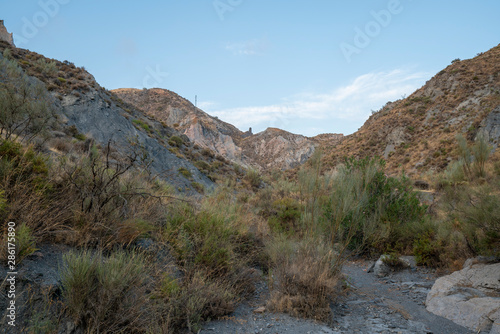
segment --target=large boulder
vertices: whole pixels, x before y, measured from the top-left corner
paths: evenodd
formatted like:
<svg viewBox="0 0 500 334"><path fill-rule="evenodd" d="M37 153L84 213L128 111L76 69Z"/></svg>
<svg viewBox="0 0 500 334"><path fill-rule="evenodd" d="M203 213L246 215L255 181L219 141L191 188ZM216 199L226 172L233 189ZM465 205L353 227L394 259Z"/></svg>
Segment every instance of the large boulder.
<svg viewBox="0 0 500 334"><path fill-rule="evenodd" d="M451 320L458 324L478 332L494 334L500 334L500 263L489 263L483 259L470 259L465 264L463 269L438 279L433 286L426 299L426 307L428 311Z"/></svg>

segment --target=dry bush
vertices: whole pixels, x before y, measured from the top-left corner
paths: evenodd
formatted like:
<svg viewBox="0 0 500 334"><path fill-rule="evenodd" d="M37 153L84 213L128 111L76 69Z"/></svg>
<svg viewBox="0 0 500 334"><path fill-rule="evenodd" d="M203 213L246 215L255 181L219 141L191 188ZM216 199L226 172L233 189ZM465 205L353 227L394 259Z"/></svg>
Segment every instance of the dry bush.
<svg viewBox="0 0 500 334"><path fill-rule="evenodd" d="M12 221L25 224L33 233L36 241L53 241L76 245L101 245L106 248L111 248L116 244L127 245L154 230L154 224L160 221L163 215L162 203L166 188L156 189L141 176L128 170L132 165L124 165L120 160L108 161L101 159L101 155L95 150L79 158L73 154L71 160L64 156L60 162L54 161L50 162L47 157L36 153L30 148L25 148L17 143L5 141L0 146L0 184L3 189L0 208L0 217L4 221Z"/></svg>
<svg viewBox="0 0 500 334"><path fill-rule="evenodd" d="M61 160L61 183L69 189L70 196L74 199L75 205L72 225L75 235L74 242L78 245L94 246L99 245L108 249L117 244L130 244L140 236L154 230L153 225L160 220L163 214L161 207L165 194L160 191L153 190L151 185L140 175L131 171L139 156L134 154L125 157L111 153L111 148L108 146L102 155L95 147L76 161Z"/></svg>
<svg viewBox="0 0 500 334"><path fill-rule="evenodd" d="M205 319L216 319L224 315L231 313L235 308L239 299L237 292L231 288L231 283L222 278L216 279L206 277L204 273L200 272L196 272L192 277L184 277L180 283L166 276L162 282L162 288L159 292L159 295L162 299L162 303L157 305L157 311L164 326L173 333L177 332L185 328L194 333L198 332L201 328L201 322Z"/></svg>
<svg viewBox="0 0 500 334"><path fill-rule="evenodd" d="M54 148L56 150L63 153L67 153L71 151L72 150L72 146L70 141L66 138L55 138L50 142L50 146Z"/></svg>
<svg viewBox="0 0 500 334"><path fill-rule="evenodd" d="M264 265L263 244L250 230L249 224L261 222L250 214L247 207L239 205L228 190L221 187L218 191L195 206L190 203L173 202L168 208L167 223L162 234L171 249L179 268L184 274L181 280L165 277L159 291L165 302L163 313L168 315L165 321L173 332L187 326L191 331L197 332L201 321L210 318L215 318L231 313L238 301L253 292L255 281L260 277L252 266Z"/></svg>
<svg viewBox="0 0 500 334"><path fill-rule="evenodd" d="M23 226L32 234L34 241L43 241L56 240L59 235L69 231L66 224L71 217L71 211L73 203L71 198L67 196L64 189L57 187L54 183L49 172L49 165L44 157L36 153L30 148L23 148L20 144L8 141L3 141L0 146L0 186L2 190L2 205L0 205L0 216L3 222L12 221L17 223L18 227Z"/></svg>
<svg viewBox="0 0 500 334"><path fill-rule="evenodd" d="M331 314L330 302L335 299L339 286L340 265L338 256L321 242L311 240L299 242L285 239L277 239L268 245L268 251L273 262L273 268L271 278L271 297L268 303L270 309L277 312L285 312L297 317L311 318L326 321Z"/></svg>

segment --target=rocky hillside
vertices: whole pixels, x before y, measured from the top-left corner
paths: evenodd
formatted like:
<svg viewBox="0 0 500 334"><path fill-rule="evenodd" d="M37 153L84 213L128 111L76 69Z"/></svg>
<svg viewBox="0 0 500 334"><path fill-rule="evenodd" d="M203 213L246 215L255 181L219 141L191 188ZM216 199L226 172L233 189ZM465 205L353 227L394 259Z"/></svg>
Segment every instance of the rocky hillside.
<svg viewBox="0 0 500 334"><path fill-rule="evenodd" d="M321 141L325 141L332 145L339 139L339 135L325 136L322 140L289 133L285 131L271 128L254 135L251 131L243 132L231 125L207 114L182 97L168 90L155 88L156 89L119 89L112 91L123 100L143 110L149 115L184 134L193 142L202 147L210 149L229 160L245 167L252 167L260 169L276 168L281 169L287 169L297 166L309 158Z"/></svg>
<svg viewBox="0 0 500 334"><path fill-rule="evenodd" d="M94 143L104 148L109 144L116 150L127 156L133 151L141 151L151 172L160 176L173 186L175 190L190 193L201 192L214 186L214 181L221 177L236 173L231 164L223 158L219 159L210 151L197 147L178 131L146 115L135 107L124 102L114 94L101 87L90 73L68 61L62 62L54 59L50 59L31 51L13 47L4 41L0 41L0 59L7 58L21 67L27 79L39 83L50 100L49 103L56 113L58 120L48 132L47 146L54 154L65 155L73 142L81 142L82 146L88 147Z"/></svg>
<svg viewBox="0 0 500 334"><path fill-rule="evenodd" d="M243 133L235 127L230 124L221 121L203 112L188 101L172 91L157 88L155 89L119 89L112 91L123 100L131 104L144 110L147 114L169 126L174 128L184 134L192 141L200 146L210 149L224 157L239 164L246 165L245 160L242 156L241 148L236 145L242 137Z"/></svg>
<svg viewBox="0 0 500 334"><path fill-rule="evenodd" d="M275 128L269 128L264 131L246 138L241 141L241 146L246 157L250 158L251 161L258 161L262 167L266 169L284 166L291 168L295 167L305 162L313 153L317 144L315 140L303 136L290 133L286 131Z"/></svg>
<svg viewBox="0 0 500 334"><path fill-rule="evenodd" d="M325 145L327 167L333 166L347 154L362 157L376 154L385 157L390 171L397 171L403 169L411 174L419 174L429 170L440 170L446 167L450 161L456 157L456 136L461 133L470 141L474 140L479 131L484 130L488 133L493 146L497 147L500 134L500 45L487 52L478 54L475 58L466 60L456 59L447 67L436 75L423 86L407 98L386 104L382 109L372 115L357 132L347 137L338 145Z"/></svg>

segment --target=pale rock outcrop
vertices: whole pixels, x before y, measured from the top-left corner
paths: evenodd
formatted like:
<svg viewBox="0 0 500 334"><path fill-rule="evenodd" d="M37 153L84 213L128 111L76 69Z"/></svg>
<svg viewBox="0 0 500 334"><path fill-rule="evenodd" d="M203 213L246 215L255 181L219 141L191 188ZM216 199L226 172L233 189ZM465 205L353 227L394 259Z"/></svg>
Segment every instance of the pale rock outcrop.
<svg viewBox="0 0 500 334"><path fill-rule="evenodd" d="M0 20L0 40L8 43L15 47L14 41L13 38L13 34L8 32L5 26L4 25L4 20Z"/></svg>
<svg viewBox="0 0 500 334"><path fill-rule="evenodd" d="M426 301L426 307L428 311L451 320L458 324L475 331L483 331L481 333L500 334L500 263L488 263L483 259L470 259L465 264L462 270L455 272L450 275L439 278L435 283L428 295Z"/></svg>
<svg viewBox="0 0 500 334"><path fill-rule="evenodd" d="M390 153L394 151L395 151L396 146L397 147L408 140L409 136L406 132L404 127L398 127L394 129L393 129L391 133L387 136L387 145L384 151L384 159L387 159Z"/></svg>
<svg viewBox="0 0 500 334"><path fill-rule="evenodd" d="M243 154L249 158L262 168L267 169L286 169L293 168L305 162L314 152L317 145L317 142L310 138L300 135L290 133L286 131L274 128L268 128L266 130L245 139L240 143L243 150Z"/></svg>
<svg viewBox="0 0 500 334"><path fill-rule="evenodd" d="M381 277L385 277L395 270L385 262L390 259L390 255L382 254L376 262L372 264L368 270L368 274L369 273L373 272L376 276ZM412 256L399 256L399 266L402 268L416 268L416 259Z"/></svg>
<svg viewBox="0 0 500 334"><path fill-rule="evenodd" d="M290 133L279 129L270 128L254 135L251 128L244 133L232 125L207 114L187 100L173 92L163 89L156 88L142 90L132 89L119 89L112 91L128 103L132 104L148 113L149 115L184 134L194 143L203 148L207 148L229 160L246 168L250 167L260 170L272 168L283 170L296 167L305 162L314 152L317 146L323 143L335 144L343 138L342 134L326 134L311 138Z"/></svg>

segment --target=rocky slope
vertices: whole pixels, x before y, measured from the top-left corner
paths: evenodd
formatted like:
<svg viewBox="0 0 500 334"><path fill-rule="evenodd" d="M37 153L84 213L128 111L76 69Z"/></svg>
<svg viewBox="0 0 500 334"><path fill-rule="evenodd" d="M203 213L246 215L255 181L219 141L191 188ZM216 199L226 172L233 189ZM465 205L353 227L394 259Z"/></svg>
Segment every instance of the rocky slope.
<svg viewBox="0 0 500 334"><path fill-rule="evenodd" d="M192 144L177 131L147 116L140 111L118 99L114 94L102 88L88 72L67 61L63 62L47 58L28 50L13 48L6 42L0 40L0 60L5 49L9 48L8 57L17 63L31 80L41 81L46 88L46 95L51 97L51 104L59 118L51 132L54 142L84 140L103 146L110 144L116 150L127 156L134 149L140 148L147 157L150 171L160 176L173 186L175 190L193 193L201 188L210 188L214 186L213 178L209 178L206 171L201 171L196 166L202 160L208 165L215 159L202 155L200 149L195 149ZM180 142L170 141L173 137L179 138ZM218 168L226 168L225 164L219 163ZM54 149L53 152L65 154Z"/></svg>
<svg viewBox="0 0 500 334"><path fill-rule="evenodd" d="M399 171L402 167L408 173L419 174L432 169L439 170L445 168L450 161L456 157L456 134L462 134L469 140L474 140L479 131L484 130L489 134L491 144L496 147L500 136L500 45L486 52L478 54L475 58L467 60L455 60L446 68L438 73L423 86L407 98L386 104L382 109L372 115L357 132L347 137L338 145L323 145L326 152L327 167L331 167L341 160L346 153L360 157L370 156L375 154L386 157L390 171Z"/></svg>
<svg viewBox="0 0 500 334"><path fill-rule="evenodd" d="M253 161L258 161L261 167L265 169L280 168L293 168L305 162L314 152L317 145L317 141L303 136L290 133L286 131L275 128L269 128L264 131L246 138L241 141L241 146L246 157Z"/></svg>
<svg viewBox="0 0 500 334"><path fill-rule="evenodd" d="M294 134L281 130L271 128L257 134L253 135L251 131L243 132L229 124L209 115L193 105L187 100L168 90L157 88L153 89L119 89L112 91L123 100L143 110L149 115L169 126L173 127L184 134L193 142L202 147L210 149L233 162L246 167L253 167L259 169L275 168L280 169L288 169L301 164L309 158L321 141L326 141L332 145L338 141L340 135L329 135L316 139Z"/></svg>
<svg viewBox="0 0 500 334"><path fill-rule="evenodd" d="M131 104L144 110L147 114L171 127L187 135L190 140L203 147L210 149L232 161L235 161L243 164L242 154L241 149L235 144L242 138L243 133L235 127L210 116L197 108L187 100L181 97L175 93L164 89L151 89L147 90L131 89L118 89L113 91L117 95L123 100Z"/></svg>

